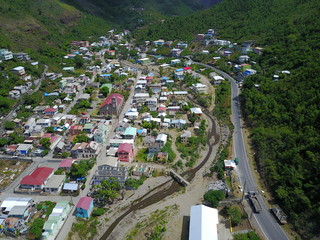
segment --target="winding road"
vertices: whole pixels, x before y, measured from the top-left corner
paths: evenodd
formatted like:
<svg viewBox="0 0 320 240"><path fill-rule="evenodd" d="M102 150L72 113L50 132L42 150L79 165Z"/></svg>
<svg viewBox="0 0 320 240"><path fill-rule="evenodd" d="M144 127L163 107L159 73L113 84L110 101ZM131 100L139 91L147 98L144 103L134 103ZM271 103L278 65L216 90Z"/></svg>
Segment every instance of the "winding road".
<svg viewBox="0 0 320 240"><path fill-rule="evenodd" d="M231 76L224 72L209 65L193 61L193 63L212 69L226 79L231 83L232 93L232 121L234 125L234 129L233 140L235 155L240 160L239 163L238 168L240 180L242 185L245 184L245 191L253 191L258 192L258 190L251 172L245 147L242 129L241 110L240 112L239 91L240 93L238 86L236 82ZM260 195L258 193L258 198L260 203L262 207L262 211L258 214L252 213L253 218L266 238L270 240L285 240L289 239L285 233L275 219L271 214L268 208Z"/></svg>

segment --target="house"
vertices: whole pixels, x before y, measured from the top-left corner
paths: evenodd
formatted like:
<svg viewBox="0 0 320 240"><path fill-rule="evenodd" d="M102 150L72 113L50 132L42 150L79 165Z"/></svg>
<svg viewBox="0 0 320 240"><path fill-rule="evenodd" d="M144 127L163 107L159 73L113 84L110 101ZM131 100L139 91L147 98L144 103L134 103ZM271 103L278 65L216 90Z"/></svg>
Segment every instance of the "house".
<svg viewBox="0 0 320 240"><path fill-rule="evenodd" d="M65 193L70 193L77 192L79 189L79 183L64 183L62 190Z"/></svg>
<svg viewBox="0 0 320 240"><path fill-rule="evenodd" d="M106 180L112 177L117 179L121 185L124 185L128 177L129 169L128 167L123 167L104 165L100 165L96 171L96 172L93 178L93 184L99 184L102 182L100 181Z"/></svg>
<svg viewBox="0 0 320 240"><path fill-rule="evenodd" d="M169 137L165 134L158 134L156 138L155 143L157 143L161 146L159 147L163 147L167 142L167 137Z"/></svg>
<svg viewBox="0 0 320 240"><path fill-rule="evenodd" d="M192 134L191 132L187 130L183 130L183 134L181 136L180 134L180 139L182 143L186 143L190 141L189 140L192 135Z"/></svg>
<svg viewBox="0 0 320 240"><path fill-rule="evenodd" d="M44 134L44 127L42 126L36 125L38 126L32 126L32 128L25 131L24 134L26 136L30 136L36 138L41 138Z"/></svg>
<svg viewBox="0 0 320 240"><path fill-rule="evenodd" d="M109 95L102 104L99 109L99 114L102 115L114 115L118 116L120 113L124 105L125 101L123 96L117 93L113 93Z"/></svg>
<svg viewBox="0 0 320 240"><path fill-rule="evenodd" d="M106 143L107 136L108 134L108 129L107 125L103 124L99 124L97 128L94 132L93 134L94 136L94 141L102 144Z"/></svg>
<svg viewBox="0 0 320 240"><path fill-rule="evenodd" d="M31 144L18 144L15 154L16 155L20 156L24 156L28 155L28 154L33 147Z"/></svg>
<svg viewBox="0 0 320 240"><path fill-rule="evenodd" d="M0 49L0 59L1 59L5 61L13 59L13 55L11 51L8 51L8 49Z"/></svg>
<svg viewBox="0 0 320 240"><path fill-rule="evenodd" d="M151 62L150 58L140 58L142 59L138 59L137 62L138 63L139 63L144 66L147 65L149 65Z"/></svg>
<svg viewBox="0 0 320 240"><path fill-rule="evenodd" d="M214 83L215 85L219 85L223 80L224 82L224 78L220 76L215 75L217 76L213 76Z"/></svg>
<svg viewBox="0 0 320 240"><path fill-rule="evenodd" d="M146 136L143 141L143 146L147 146L148 147L154 144L155 142L155 138L151 136Z"/></svg>
<svg viewBox="0 0 320 240"><path fill-rule="evenodd" d="M206 94L207 92L207 86L205 84L199 83L195 83L197 84L192 84L192 88L195 92L199 93L203 93Z"/></svg>
<svg viewBox="0 0 320 240"><path fill-rule="evenodd" d="M135 139L137 132L137 128L132 127L128 127L123 134L123 138L126 139Z"/></svg>
<svg viewBox="0 0 320 240"><path fill-rule="evenodd" d="M75 68L73 67L65 67L61 70L65 71L74 72Z"/></svg>
<svg viewBox="0 0 320 240"><path fill-rule="evenodd" d="M76 206L76 211L77 209L76 216L76 217L85 218L87 218L87 220L90 216L94 206L93 203L93 198L89 197L81 197Z"/></svg>
<svg viewBox="0 0 320 240"><path fill-rule="evenodd" d="M148 98L145 100L145 104L147 107L151 107L157 105L157 98Z"/></svg>
<svg viewBox="0 0 320 240"><path fill-rule="evenodd" d="M16 75L21 76L25 74L25 68L21 66L17 66L19 67L16 67L12 69L11 70L12 73Z"/></svg>
<svg viewBox="0 0 320 240"><path fill-rule="evenodd" d="M44 186L44 191L50 193L59 193L61 190L65 179L65 175L53 175L47 182Z"/></svg>
<svg viewBox="0 0 320 240"><path fill-rule="evenodd" d="M224 160L224 165L225 169L231 169L231 170L235 168L236 168L236 164L234 160Z"/></svg>
<svg viewBox="0 0 320 240"><path fill-rule="evenodd" d="M51 119L38 119L36 122L36 126L40 126L44 128L50 127L51 125Z"/></svg>
<svg viewBox="0 0 320 240"><path fill-rule="evenodd" d="M159 152L157 155L157 161L160 162L166 162L168 160L168 156L169 156L167 152Z"/></svg>
<svg viewBox="0 0 320 240"><path fill-rule="evenodd" d="M170 61L170 65L174 65L182 63L181 62L181 60L179 59L174 59Z"/></svg>
<svg viewBox="0 0 320 240"><path fill-rule="evenodd" d="M48 180L53 174L53 168L43 167L38 167L40 168L36 168L33 173L22 178L21 182L20 183L20 188L26 189L30 189L34 190L39 189L43 189L44 185L48 182Z"/></svg>
<svg viewBox="0 0 320 240"><path fill-rule="evenodd" d="M77 159L63 159L60 163L58 167L58 169L62 169L68 171L69 171L72 165L76 160Z"/></svg>
<svg viewBox="0 0 320 240"><path fill-rule="evenodd" d="M17 206L22 206L27 208L33 205L33 201L32 198L28 198L24 197L25 198L17 197L9 197L2 201L0 208L2 213L5 214L9 214L12 209Z"/></svg>
<svg viewBox="0 0 320 240"><path fill-rule="evenodd" d="M87 132L85 133L91 134L94 128L95 128L95 124L88 123L84 125L82 131Z"/></svg>
<svg viewBox="0 0 320 240"><path fill-rule="evenodd" d="M189 66L183 68L184 73L188 73L191 74L192 70L193 69Z"/></svg>
<svg viewBox="0 0 320 240"><path fill-rule="evenodd" d="M190 108L191 113L196 115L197 116L202 116L202 112L201 108Z"/></svg>
<svg viewBox="0 0 320 240"><path fill-rule="evenodd" d="M126 112L124 116L128 119L133 120L134 120L138 119L139 113L136 109L130 109L130 110Z"/></svg>
<svg viewBox="0 0 320 240"><path fill-rule="evenodd" d="M14 206L11 210L8 215L9 218L13 217L16 218L26 220L28 219L31 213L32 209L33 208L29 205L25 206Z"/></svg>
<svg viewBox="0 0 320 240"><path fill-rule="evenodd" d="M149 177L152 173L154 169L154 168L145 164L136 164L132 171L132 175L139 176L144 176Z"/></svg>
<svg viewBox="0 0 320 240"><path fill-rule="evenodd" d="M148 153L150 153L154 154L160 152L162 147L161 147L160 143L154 143L150 145L148 149Z"/></svg>
<svg viewBox="0 0 320 240"><path fill-rule="evenodd" d="M132 162L133 158L133 148L131 144L125 143L121 143L123 144L120 144L117 152L118 156L118 160L122 162Z"/></svg>
<svg viewBox="0 0 320 240"><path fill-rule="evenodd" d="M134 101L138 103L143 103L145 102L148 97L149 99L149 93L136 93L134 96Z"/></svg>
<svg viewBox="0 0 320 240"><path fill-rule="evenodd" d="M28 53L18 52L20 53L13 53L13 58L15 58L21 61L27 61L31 60L31 59Z"/></svg>
<svg viewBox="0 0 320 240"><path fill-rule="evenodd" d="M120 144L124 143L128 143L133 145L134 143L134 139L110 139L109 144L110 142L110 147L114 147L117 148L121 145Z"/></svg>
<svg viewBox="0 0 320 240"><path fill-rule="evenodd" d="M238 59L240 63L248 62L250 59L251 58L247 55L241 55L241 57L240 55Z"/></svg>
<svg viewBox="0 0 320 240"><path fill-rule="evenodd" d="M191 207L190 216L189 239L190 240L218 240L218 226L219 222L218 215L218 211L217 209L208 207L204 205L195 205Z"/></svg>
<svg viewBox="0 0 320 240"><path fill-rule="evenodd" d="M55 206L52 211L52 212L49 216L43 227L42 238L45 239L55 239L55 238L62 226L68 215L71 210L70 203L69 201L59 201Z"/></svg>
<svg viewBox="0 0 320 240"><path fill-rule="evenodd" d="M176 119L171 121L171 126L175 127L176 128L181 128L185 126L186 126L186 120L180 119Z"/></svg>
<svg viewBox="0 0 320 240"><path fill-rule="evenodd" d="M79 135L83 130L83 125L74 125L70 126L69 130L69 134L72 135Z"/></svg>
<svg viewBox="0 0 320 240"><path fill-rule="evenodd" d="M71 154L73 158L81 158L83 159L94 158L98 155L102 148L102 146L101 144L94 141L92 141L88 143L84 142L80 143L76 143L71 150Z"/></svg>

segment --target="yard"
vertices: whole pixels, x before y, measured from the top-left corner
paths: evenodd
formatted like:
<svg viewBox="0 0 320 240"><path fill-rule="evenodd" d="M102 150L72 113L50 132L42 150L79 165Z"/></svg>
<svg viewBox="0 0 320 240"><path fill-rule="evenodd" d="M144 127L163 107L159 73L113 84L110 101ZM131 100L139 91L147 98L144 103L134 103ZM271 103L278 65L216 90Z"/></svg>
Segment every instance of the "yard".
<svg viewBox="0 0 320 240"><path fill-rule="evenodd" d="M1 160L0 163L0 189L2 189L6 187L13 182L14 179L20 175L31 163L32 162L21 161L5 160Z"/></svg>

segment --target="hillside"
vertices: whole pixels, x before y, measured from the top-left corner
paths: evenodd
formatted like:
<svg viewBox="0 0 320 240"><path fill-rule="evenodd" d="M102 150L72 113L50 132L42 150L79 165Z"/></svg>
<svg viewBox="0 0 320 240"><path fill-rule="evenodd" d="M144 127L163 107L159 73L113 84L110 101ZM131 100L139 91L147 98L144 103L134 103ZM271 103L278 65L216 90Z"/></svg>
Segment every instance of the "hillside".
<svg viewBox="0 0 320 240"><path fill-rule="evenodd" d="M256 152L256 158L258 170L277 200L289 216L295 230L305 239L320 239L320 225L320 192L320 136L319 126L320 118L320 82L319 71L320 61L319 57L320 41L320 2L316 0L301 1L295 0L225 0L213 8L185 17L176 17L168 20L164 23L150 26L139 31L137 35L138 41L147 40L155 40L161 38L167 40L178 39L189 40L193 38L195 33L202 33L210 28L216 29L220 39L227 39L239 43L245 40L254 40L256 45L264 48L262 56L250 55L257 63L255 67L260 73L247 79L242 92L243 105L248 125L252 130L251 138ZM291 74L280 74L279 82L271 81L275 71L289 70ZM261 85L258 89L253 84Z"/></svg>
<svg viewBox="0 0 320 240"><path fill-rule="evenodd" d="M111 22L131 28L142 25L148 22L164 18L167 16L178 16L187 15L199 10L207 8L220 2L221 0L167 0L160 1L152 0L123 0L119 1L105 0L63 0L69 4L75 6L83 11L103 18Z"/></svg>
<svg viewBox="0 0 320 240"><path fill-rule="evenodd" d="M32 1L14 0L13 1L5 0L1 2L0 9L0 47L5 47L14 50L25 50L26 48L30 48L39 50L51 46L60 46L71 40L78 39L84 39L91 35L98 35L106 33L106 31L110 29L110 25L105 20L83 13L71 6L63 3L57 0L36 0Z"/></svg>

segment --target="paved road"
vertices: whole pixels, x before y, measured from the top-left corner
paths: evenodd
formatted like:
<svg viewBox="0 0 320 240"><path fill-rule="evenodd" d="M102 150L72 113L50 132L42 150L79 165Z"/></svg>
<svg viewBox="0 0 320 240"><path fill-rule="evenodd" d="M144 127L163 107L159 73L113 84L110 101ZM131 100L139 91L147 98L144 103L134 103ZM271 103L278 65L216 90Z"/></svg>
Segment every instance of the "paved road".
<svg viewBox="0 0 320 240"><path fill-rule="evenodd" d="M234 134L233 138L235 151L235 156L239 158L240 161L238 167L240 178L241 183L244 184L245 182L245 191L258 191L257 187L254 181L249 165L245 147L243 135L242 128L241 114L239 106L239 89L237 84L235 80L229 75L224 72L213 67L202 63L192 62L195 64L201 65L205 67L213 69L215 71L231 83L232 91L232 121L234 125ZM289 239L275 219L270 213L268 208L264 202L260 195L258 195L259 202L261 203L263 210L258 214L253 213L252 215L257 224L267 239L272 240L284 240Z"/></svg>

